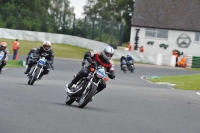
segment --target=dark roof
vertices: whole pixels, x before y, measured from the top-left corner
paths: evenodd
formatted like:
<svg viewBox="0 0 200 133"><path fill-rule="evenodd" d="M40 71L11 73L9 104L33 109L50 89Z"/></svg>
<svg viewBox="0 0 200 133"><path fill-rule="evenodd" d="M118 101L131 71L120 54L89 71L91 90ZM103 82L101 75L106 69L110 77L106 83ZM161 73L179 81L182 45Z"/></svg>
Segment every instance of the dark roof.
<svg viewBox="0 0 200 133"><path fill-rule="evenodd" d="M134 10L133 15L132 22L132 26L149 27L160 28L169 29L173 29L191 31L200 31L200 0L135 0Z"/></svg>

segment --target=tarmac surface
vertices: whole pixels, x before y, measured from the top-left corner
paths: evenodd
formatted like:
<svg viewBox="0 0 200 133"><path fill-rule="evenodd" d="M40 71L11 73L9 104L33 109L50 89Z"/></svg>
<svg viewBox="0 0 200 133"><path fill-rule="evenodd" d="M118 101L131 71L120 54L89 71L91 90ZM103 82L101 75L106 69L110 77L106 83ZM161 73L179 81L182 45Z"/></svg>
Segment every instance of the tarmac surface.
<svg viewBox="0 0 200 133"><path fill-rule="evenodd" d="M94 100L88 104L85 108L81 109L77 107L77 103L75 102L70 106L65 104L66 93L64 91L66 83L70 82L75 74L81 69L81 60L63 59L55 58L54 69L50 71L49 75L43 76L42 80L35 82L33 86L27 84L28 79L24 73L25 68L11 68L3 70L3 74L0 75L0 133L199 133L200 131L199 125L200 121L200 96L196 94L198 91L188 91L172 89L166 85L153 84L141 79L141 77L146 76L182 75L187 74L195 74L200 72L177 68L138 64L135 65L136 68L134 73L129 72L125 74L120 70L119 62L115 64L116 79L114 80L109 79L107 83L107 88L94 97ZM20 56L20 59L25 60L25 56Z"/></svg>

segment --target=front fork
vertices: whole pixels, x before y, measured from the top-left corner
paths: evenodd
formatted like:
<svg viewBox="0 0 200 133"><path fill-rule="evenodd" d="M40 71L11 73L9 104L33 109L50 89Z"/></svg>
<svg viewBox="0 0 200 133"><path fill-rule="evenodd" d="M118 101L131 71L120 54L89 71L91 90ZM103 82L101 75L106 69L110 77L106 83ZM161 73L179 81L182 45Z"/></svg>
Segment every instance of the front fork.
<svg viewBox="0 0 200 133"><path fill-rule="evenodd" d="M98 79L100 80L96 83L91 80L93 79L92 77L88 84L86 88L83 93L84 96L89 88L90 89L92 88L89 86L93 86L91 87L95 86L97 89L99 82L100 84L101 79Z"/></svg>

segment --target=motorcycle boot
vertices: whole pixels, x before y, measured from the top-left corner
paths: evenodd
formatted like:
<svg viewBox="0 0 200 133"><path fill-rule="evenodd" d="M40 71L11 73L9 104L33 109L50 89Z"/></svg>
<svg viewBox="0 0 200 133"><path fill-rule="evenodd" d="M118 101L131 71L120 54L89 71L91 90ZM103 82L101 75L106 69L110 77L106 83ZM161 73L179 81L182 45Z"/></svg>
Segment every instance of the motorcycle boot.
<svg viewBox="0 0 200 133"><path fill-rule="evenodd" d="M71 83L68 84L68 87L71 91L73 84L76 84L82 77L80 73L78 73L71 82Z"/></svg>
<svg viewBox="0 0 200 133"><path fill-rule="evenodd" d="M29 66L28 66L25 72L24 73L24 74L28 74L31 69Z"/></svg>
<svg viewBox="0 0 200 133"><path fill-rule="evenodd" d="M42 72L39 77L38 79L41 80L43 75L44 75L43 72Z"/></svg>
<svg viewBox="0 0 200 133"><path fill-rule="evenodd" d="M2 74L2 71L3 65L0 65L0 74Z"/></svg>

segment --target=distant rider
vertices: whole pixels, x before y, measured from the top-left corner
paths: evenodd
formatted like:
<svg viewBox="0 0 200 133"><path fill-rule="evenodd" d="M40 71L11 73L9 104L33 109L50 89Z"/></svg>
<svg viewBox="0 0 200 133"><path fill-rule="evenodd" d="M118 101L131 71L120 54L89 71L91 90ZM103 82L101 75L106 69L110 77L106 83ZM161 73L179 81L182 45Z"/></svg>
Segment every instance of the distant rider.
<svg viewBox="0 0 200 133"><path fill-rule="evenodd" d="M68 88L71 89L72 85L77 83L81 78L85 77L89 74L90 70L88 69L92 66L96 66L101 65L106 68L106 72L110 72L107 74L110 79L114 79L115 77L114 67L114 63L111 59L114 53L114 49L110 46L105 46L102 51L100 53L92 51L88 52L85 53L84 58L85 59L88 61L88 66L86 65L80 70L72 81L68 84ZM102 79L97 89L97 93L101 91L105 88L106 88L106 84L104 80Z"/></svg>
<svg viewBox="0 0 200 133"><path fill-rule="evenodd" d="M127 58L126 56L127 61L127 65L129 68L129 66L134 64L134 59L132 58L133 57L127 54Z"/></svg>
<svg viewBox="0 0 200 133"><path fill-rule="evenodd" d="M124 54L123 54L120 59L120 65L122 71L122 66L127 64L127 60Z"/></svg>
<svg viewBox="0 0 200 133"><path fill-rule="evenodd" d="M26 61L26 65L28 65L28 62L30 58L36 54L37 49L36 48L32 48L27 55Z"/></svg>
<svg viewBox="0 0 200 133"><path fill-rule="evenodd" d="M7 48L7 43L5 42L1 42L0 47L0 56L4 56L0 58L2 59L0 61L2 61L0 65L0 74L2 74L2 70L3 68L6 64L6 56L8 51Z"/></svg>
<svg viewBox="0 0 200 133"><path fill-rule="evenodd" d="M25 72L24 73L24 74L28 74L31 69L32 66L37 63L37 62L40 58L41 57L45 57L45 58L47 61L47 63L45 67L44 66L44 70L42 74L41 72L39 79L41 79L43 75L44 75L48 74L50 69L50 65L52 65L54 60L54 53L52 49L51 51L51 42L49 41L44 41L42 46L37 49L36 54L37 55L36 60L32 59L34 60L30 60L30 62L28 62L28 66Z"/></svg>

